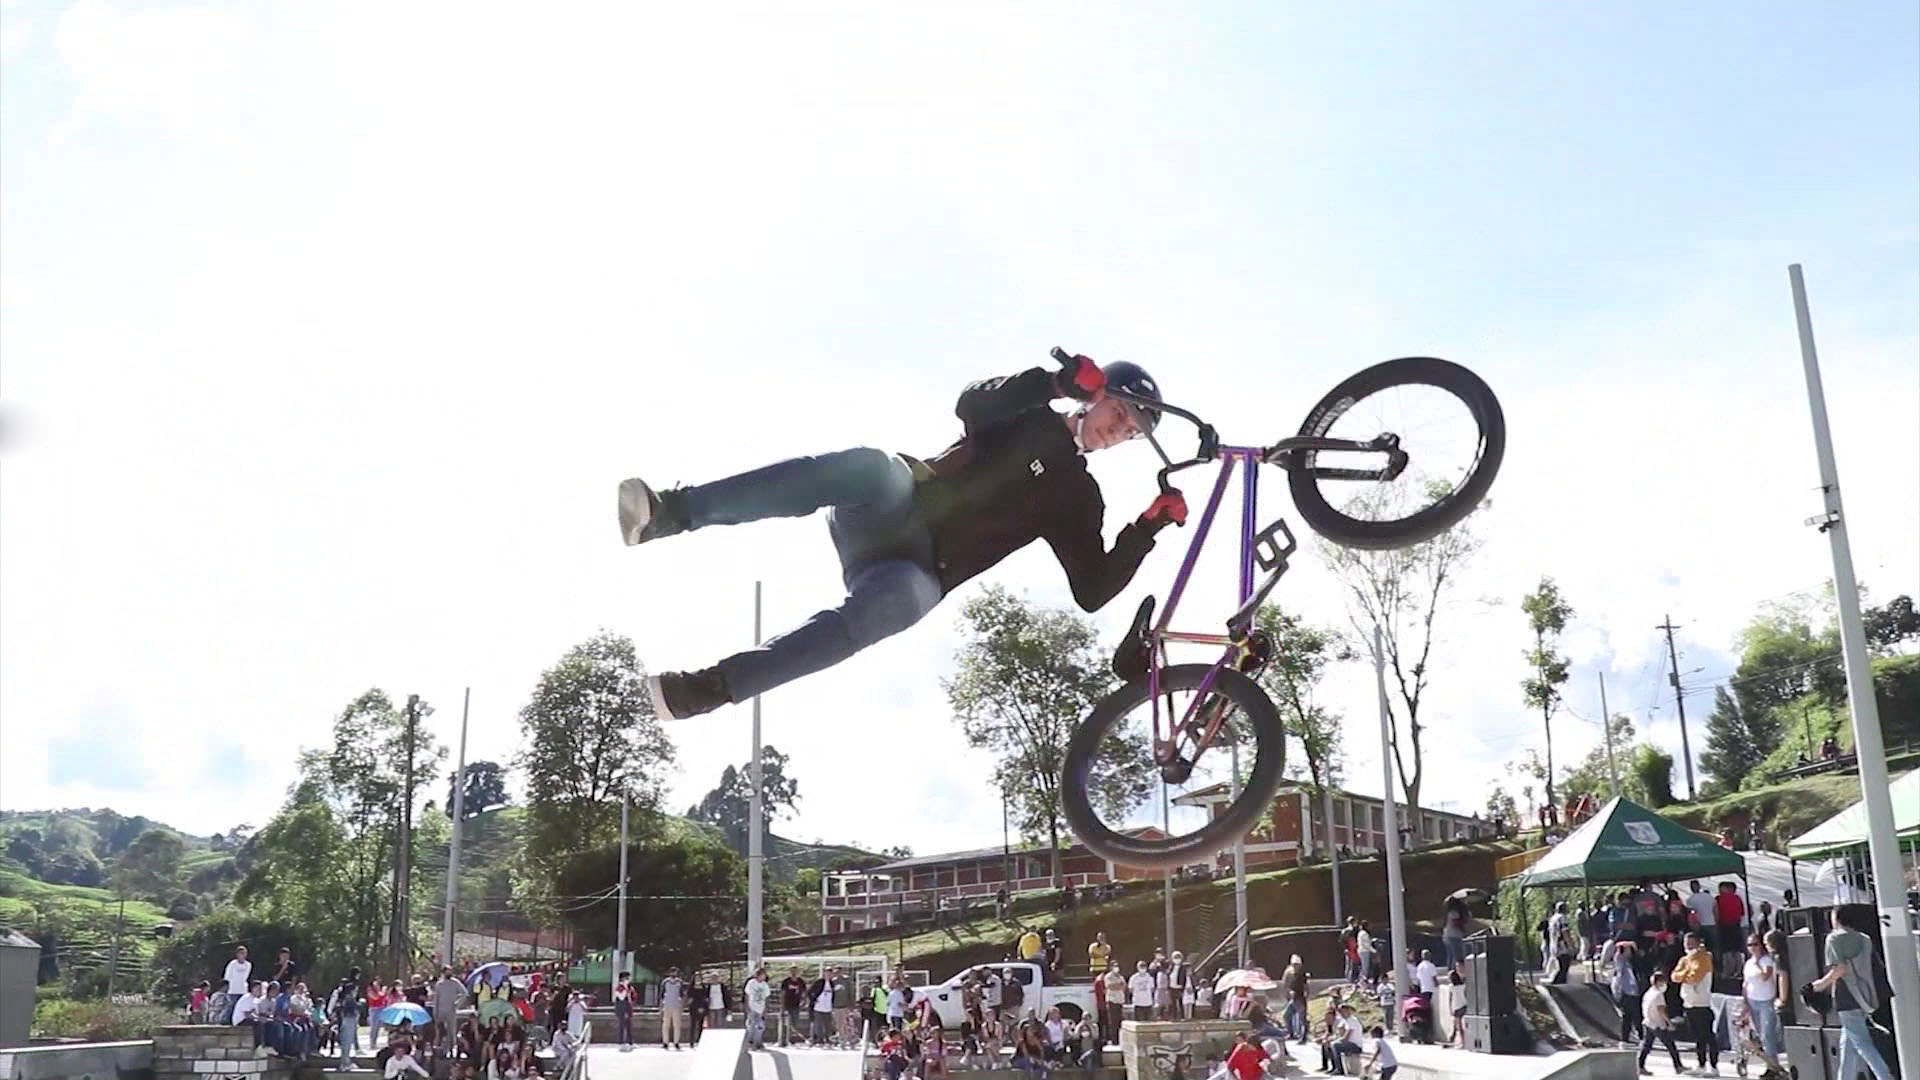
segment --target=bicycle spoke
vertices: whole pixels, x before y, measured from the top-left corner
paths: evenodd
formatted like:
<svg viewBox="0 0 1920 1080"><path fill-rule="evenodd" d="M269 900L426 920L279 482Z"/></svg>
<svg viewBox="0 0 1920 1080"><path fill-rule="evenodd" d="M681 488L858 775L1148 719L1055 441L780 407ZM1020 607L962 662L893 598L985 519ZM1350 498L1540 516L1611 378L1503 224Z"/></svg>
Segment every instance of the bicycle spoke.
<svg viewBox="0 0 1920 1080"><path fill-rule="evenodd" d="M1384 388L1354 401L1324 434L1330 438L1366 441L1387 433L1397 437L1410 462L1397 479L1387 482L1366 478L1365 471L1380 468L1382 457L1376 452L1314 451L1311 463L1327 486L1330 501L1343 489L1351 492L1342 508L1347 515L1363 522L1400 519L1463 485L1476 467L1482 449L1480 428L1466 404L1444 389L1420 384L1404 384Z"/></svg>

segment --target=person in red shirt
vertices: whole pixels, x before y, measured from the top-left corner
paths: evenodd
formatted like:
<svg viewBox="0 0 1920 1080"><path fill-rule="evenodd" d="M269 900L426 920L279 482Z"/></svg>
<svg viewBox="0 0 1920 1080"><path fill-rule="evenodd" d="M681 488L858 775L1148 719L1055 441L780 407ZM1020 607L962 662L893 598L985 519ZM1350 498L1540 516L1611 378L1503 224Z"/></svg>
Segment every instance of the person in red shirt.
<svg viewBox="0 0 1920 1080"><path fill-rule="evenodd" d="M1235 1046L1226 1059L1226 1065L1238 1080L1261 1080L1269 1057L1265 1050L1250 1039L1246 1033L1236 1035Z"/></svg>
<svg viewBox="0 0 1920 1080"><path fill-rule="evenodd" d="M1718 939L1715 949L1722 954L1738 951L1744 940L1743 926L1746 914L1745 905L1738 894L1736 882L1721 881L1714 899L1715 929Z"/></svg>

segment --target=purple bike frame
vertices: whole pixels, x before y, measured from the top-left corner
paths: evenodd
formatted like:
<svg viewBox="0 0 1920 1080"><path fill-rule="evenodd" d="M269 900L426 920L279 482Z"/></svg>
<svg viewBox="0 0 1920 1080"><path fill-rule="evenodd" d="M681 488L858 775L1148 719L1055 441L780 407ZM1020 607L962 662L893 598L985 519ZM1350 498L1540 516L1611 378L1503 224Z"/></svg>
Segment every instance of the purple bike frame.
<svg viewBox="0 0 1920 1080"><path fill-rule="evenodd" d="M1227 634L1207 634L1171 631L1169 626L1212 527L1235 467L1243 468L1243 500L1238 567L1238 604L1245 605L1254 591L1258 472L1266 451L1255 447L1221 446L1218 452L1222 462L1206 505L1160 617L1150 633L1149 698L1152 702L1156 761L1165 765L1176 749L1173 737L1179 729L1170 727L1167 740L1160 737L1159 716L1160 671L1165 662L1166 645L1170 642L1220 645L1225 650L1199 685L1186 719L1206 698L1221 669L1233 660L1233 638ZM1212 739L1213 731L1203 732L1201 750Z"/></svg>

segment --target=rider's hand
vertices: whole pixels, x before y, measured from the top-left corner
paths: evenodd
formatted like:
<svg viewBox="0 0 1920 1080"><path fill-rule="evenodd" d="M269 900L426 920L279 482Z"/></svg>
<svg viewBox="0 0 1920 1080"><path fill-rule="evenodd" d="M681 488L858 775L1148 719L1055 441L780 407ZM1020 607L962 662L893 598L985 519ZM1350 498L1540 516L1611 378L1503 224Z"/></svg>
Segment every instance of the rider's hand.
<svg viewBox="0 0 1920 1080"><path fill-rule="evenodd" d="M1147 524L1163 525L1169 522L1183 526L1187 516L1187 508L1183 495L1177 488L1166 493L1158 495L1142 515L1141 520Z"/></svg>
<svg viewBox="0 0 1920 1080"><path fill-rule="evenodd" d="M1104 372L1094 361L1083 355L1074 355L1070 362L1071 366L1065 367L1054 375L1054 384L1059 395L1081 401L1097 401L1103 396L1106 384Z"/></svg>

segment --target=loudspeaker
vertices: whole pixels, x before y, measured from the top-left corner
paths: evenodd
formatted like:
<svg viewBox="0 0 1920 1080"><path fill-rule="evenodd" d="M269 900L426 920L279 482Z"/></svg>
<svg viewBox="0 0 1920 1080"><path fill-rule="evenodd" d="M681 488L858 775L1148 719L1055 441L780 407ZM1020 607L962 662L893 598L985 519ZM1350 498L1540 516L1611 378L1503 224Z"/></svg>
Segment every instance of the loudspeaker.
<svg viewBox="0 0 1920 1080"><path fill-rule="evenodd" d="M1822 969L1820 964L1824 943L1825 929L1812 932L1797 932L1788 936L1786 966L1792 981L1791 1016L1782 1018L1804 1027L1819 1028L1826 1020L1802 1000L1799 991L1800 986L1817 978Z"/></svg>
<svg viewBox="0 0 1920 1080"><path fill-rule="evenodd" d="M1786 1063L1794 1080L1837 1080L1839 1045L1839 1029L1787 1025L1784 1029Z"/></svg>
<svg viewBox="0 0 1920 1080"><path fill-rule="evenodd" d="M1498 1016L1514 1012L1517 1008L1515 985L1517 974L1515 943L1511 936L1491 936L1466 939L1469 1013L1482 1016Z"/></svg>
<svg viewBox="0 0 1920 1080"><path fill-rule="evenodd" d="M1791 935L1802 930L1809 930L1816 936L1824 936L1830 928L1831 907L1810 907L1783 908L1777 913L1776 926L1785 933Z"/></svg>
<svg viewBox="0 0 1920 1080"><path fill-rule="evenodd" d="M1464 1041L1467 1050L1479 1053L1492 1053L1492 1019L1486 1016L1469 1014L1461 1019L1465 1029Z"/></svg>
<svg viewBox="0 0 1920 1080"><path fill-rule="evenodd" d="M1516 1011L1490 1016L1492 1052L1498 1054L1529 1054L1532 1049L1532 1042L1524 1023Z"/></svg>

